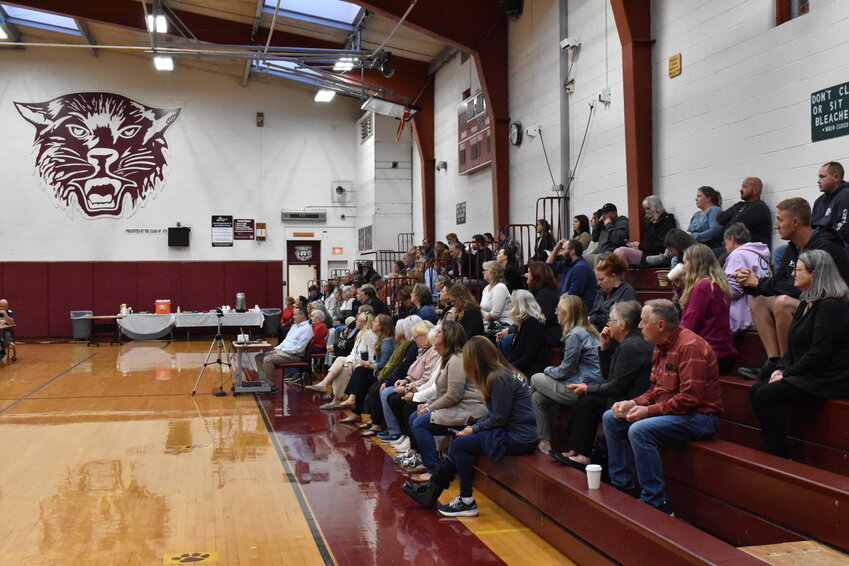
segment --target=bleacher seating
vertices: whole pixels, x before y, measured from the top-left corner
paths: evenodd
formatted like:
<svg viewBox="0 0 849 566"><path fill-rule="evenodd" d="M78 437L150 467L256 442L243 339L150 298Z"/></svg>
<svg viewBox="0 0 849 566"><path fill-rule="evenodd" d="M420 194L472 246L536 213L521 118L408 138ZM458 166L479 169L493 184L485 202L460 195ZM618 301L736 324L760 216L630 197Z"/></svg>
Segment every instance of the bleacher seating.
<svg viewBox="0 0 849 566"><path fill-rule="evenodd" d="M721 376L724 416L717 438L662 450L668 490L677 518L671 518L605 484L596 492L587 489L584 475L541 454L507 459L496 465L483 458L479 460L475 487L504 507L550 543L581 564L603 562L677 564L756 564L763 563L734 547L791 542L812 539L849 552L849 420L849 400L826 400L814 407L788 411L787 425L794 462L765 454L758 424L747 395L752 382L735 376ZM671 287L659 286L655 269L630 270L625 278L637 289L639 298L671 297ZM756 332L744 332L735 337L739 365L760 366L766 356Z"/></svg>

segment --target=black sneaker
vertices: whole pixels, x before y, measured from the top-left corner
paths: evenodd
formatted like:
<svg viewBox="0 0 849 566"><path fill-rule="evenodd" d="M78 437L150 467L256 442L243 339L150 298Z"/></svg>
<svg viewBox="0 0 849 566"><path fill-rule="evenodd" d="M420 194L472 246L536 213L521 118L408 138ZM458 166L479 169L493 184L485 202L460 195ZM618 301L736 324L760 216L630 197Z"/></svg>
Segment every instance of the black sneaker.
<svg viewBox="0 0 849 566"><path fill-rule="evenodd" d="M655 507L655 508L664 513L673 517L675 516L671 505L668 499L664 501Z"/></svg>
<svg viewBox="0 0 849 566"><path fill-rule="evenodd" d="M437 506L438 512L444 516L454 517L457 516L473 517L479 514L477 506L474 500L469 504L464 503L461 497L458 496L447 505L441 505Z"/></svg>

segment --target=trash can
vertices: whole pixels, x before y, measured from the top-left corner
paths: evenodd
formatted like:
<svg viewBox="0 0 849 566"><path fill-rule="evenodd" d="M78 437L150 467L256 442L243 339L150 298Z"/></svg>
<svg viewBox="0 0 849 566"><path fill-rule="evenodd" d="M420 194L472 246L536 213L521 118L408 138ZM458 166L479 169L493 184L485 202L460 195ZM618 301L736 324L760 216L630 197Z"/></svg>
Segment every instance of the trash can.
<svg viewBox="0 0 849 566"><path fill-rule="evenodd" d="M84 311L70 311L70 317L72 322L73 338L75 340L90 340L92 332L92 320L84 318L93 315L93 311L89 310Z"/></svg>
<svg viewBox="0 0 849 566"><path fill-rule="evenodd" d="M265 336L271 336L276 337L280 324L280 317L282 310L279 308L261 308L262 312L264 316L263 329Z"/></svg>

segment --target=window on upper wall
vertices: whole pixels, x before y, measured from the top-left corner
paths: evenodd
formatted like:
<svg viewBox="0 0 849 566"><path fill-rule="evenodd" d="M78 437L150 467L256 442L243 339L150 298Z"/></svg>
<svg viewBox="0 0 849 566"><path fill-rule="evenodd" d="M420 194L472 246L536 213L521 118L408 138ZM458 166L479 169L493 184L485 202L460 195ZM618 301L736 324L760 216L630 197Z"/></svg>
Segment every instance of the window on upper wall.
<svg viewBox="0 0 849 566"><path fill-rule="evenodd" d="M292 18L312 23L343 29L352 30L354 24L360 16L362 9L359 5L339 0L287 0L279 2L275 0L264 0L265 11L271 14L279 4L282 15Z"/></svg>
<svg viewBox="0 0 849 566"><path fill-rule="evenodd" d="M12 24L33 27L63 33L80 36L81 34L75 20L71 18L47 12L0 4L0 11L6 15L5 20Z"/></svg>
<svg viewBox="0 0 849 566"><path fill-rule="evenodd" d="M805 14L809 13L809 0L776 0L776 25L780 25L786 22Z"/></svg>

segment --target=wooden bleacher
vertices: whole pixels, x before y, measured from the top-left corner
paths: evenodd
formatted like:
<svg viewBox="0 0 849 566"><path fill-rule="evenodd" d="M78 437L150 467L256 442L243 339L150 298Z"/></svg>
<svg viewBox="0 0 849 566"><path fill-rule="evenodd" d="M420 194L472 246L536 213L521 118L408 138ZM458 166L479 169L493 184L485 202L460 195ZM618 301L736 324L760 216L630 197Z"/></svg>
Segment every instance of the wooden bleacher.
<svg viewBox="0 0 849 566"><path fill-rule="evenodd" d="M810 544L810 539L849 553L849 400L824 400L819 406L788 412L787 426L794 462L765 454L759 426L747 396L753 382L734 376L721 376L724 410L717 438L662 450L667 489L677 517L669 517L603 483L601 490L587 490L585 475L542 454L507 459L496 465L483 458L479 460L475 486L523 521L526 525L578 563L677 564L763 564L756 557L737 548L782 544ZM630 270L625 278L637 289L639 298L671 297L671 287L660 287L655 269ZM743 332L735 338L739 365L760 366L766 355L755 332Z"/></svg>

